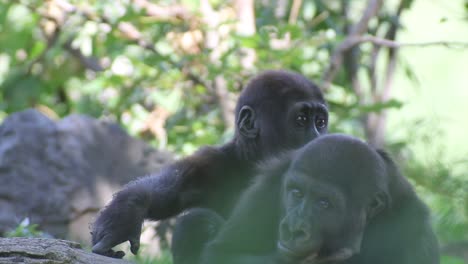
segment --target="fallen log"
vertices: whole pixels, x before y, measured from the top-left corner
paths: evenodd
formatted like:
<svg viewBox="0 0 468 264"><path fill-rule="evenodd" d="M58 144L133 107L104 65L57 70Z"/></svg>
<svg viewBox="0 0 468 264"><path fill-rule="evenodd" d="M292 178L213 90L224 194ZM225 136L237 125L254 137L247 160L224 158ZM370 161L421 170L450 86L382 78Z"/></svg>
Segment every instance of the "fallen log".
<svg viewBox="0 0 468 264"><path fill-rule="evenodd" d="M83 249L79 243L65 240L42 238L0 238L0 264L24 263L27 264L98 264L130 264L131 262L124 260L106 257L92 253Z"/></svg>

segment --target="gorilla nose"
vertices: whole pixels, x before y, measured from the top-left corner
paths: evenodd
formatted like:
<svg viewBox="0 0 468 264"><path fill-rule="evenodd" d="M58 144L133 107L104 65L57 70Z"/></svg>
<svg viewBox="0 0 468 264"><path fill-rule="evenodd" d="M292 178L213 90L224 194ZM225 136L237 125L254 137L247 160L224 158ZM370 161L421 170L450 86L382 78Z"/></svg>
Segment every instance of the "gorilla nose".
<svg viewBox="0 0 468 264"><path fill-rule="evenodd" d="M285 223L283 223L282 225L281 223L280 236L282 241L290 243L301 243L306 242L309 238L310 237L308 233L302 228L300 226L292 227Z"/></svg>
<svg viewBox="0 0 468 264"><path fill-rule="evenodd" d="M311 256L311 253L318 252L320 245L319 241L313 238L310 233L302 228L293 228L286 224L282 224L280 231L280 238L278 242L278 248L280 253L284 255L296 258L300 257L301 258L305 256Z"/></svg>

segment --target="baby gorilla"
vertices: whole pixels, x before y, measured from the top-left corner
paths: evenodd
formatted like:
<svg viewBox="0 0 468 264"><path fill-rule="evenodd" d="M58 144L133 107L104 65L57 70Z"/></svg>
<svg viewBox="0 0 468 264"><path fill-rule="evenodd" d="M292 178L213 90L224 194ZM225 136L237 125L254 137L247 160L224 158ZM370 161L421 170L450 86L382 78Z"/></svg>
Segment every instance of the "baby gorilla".
<svg viewBox="0 0 468 264"><path fill-rule="evenodd" d="M215 237L207 243L202 253L200 263L250 264L259 263L288 263L405 264L432 264L439 263L438 243L430 224L428 209L416 195L407 179L402 176L393 162L385 153L375 150L367 144L357 139L343 135L324 135L298 150L266 163L262 173L246 191L230 217L220 228Z"/></svg>
<svg viewBox="0 0 468 264"><path fill-rule="evenodd" d="M217 146L205 146L193 154L179 160L163 169L158 173L141 178L130 183L117 193L109 204L101 211L92 228L92 249L94 253L112 257L121 258L126 254L122 251L113 251L113 247L129 240L131 253L137 254L140 244L140 235L143 221L167 219L191 208L200 207L212 210L224 218L229 215L242 193L256 175L255 170L259 161L273 156L284 151L297 148L327 132L328 112L324 98L319 88L305 77L295 72L273 70L262 73L252 79L243 90L236 105L235 130L233 138L225 144ZM199 254L206 241L196 235L201 229L191 221L179 221L176 225L172 246L175 263L179 263L179 259L186 260L193 264L191 255ZM202 221L202 227L210 227Z"/></svg>

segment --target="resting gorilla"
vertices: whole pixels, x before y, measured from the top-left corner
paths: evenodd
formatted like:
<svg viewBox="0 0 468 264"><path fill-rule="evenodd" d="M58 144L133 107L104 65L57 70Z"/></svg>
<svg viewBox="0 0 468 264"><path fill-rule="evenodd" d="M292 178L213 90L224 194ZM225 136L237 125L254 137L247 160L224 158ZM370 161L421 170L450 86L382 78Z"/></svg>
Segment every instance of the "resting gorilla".
<svg viewBox="0 0 468 264"><path fill-rule="evenodd" d="M268 71L252 79L241 94L236 107L236 129L234 139L223 146L202 148L194 154L170 165L158 174L142 178L129 184L116 194L113 199L100 214L94 224L92 234L93 252L104 255L119 258L125 255L123 251L113 252L112 247L128 240L131 245L131 252L137 254L142 223L144 219L158 220L173 216L188 208L197 207L210 208L222 216L226 216L237 201L241 192L250 181L258 161L284 150L299 147L327 131L328 113L322 93L317 86L299 74L283 71ZM191 229L197 226L181 228L189 233ZM185 250L176 243L175 249ZM180 240L182 246L185 241Z"/></svg>
<svg viewBox="0 0 468 264"><path fill-rule="evenodd" d="M230 218L223 224L215 237L205 246L200 263L207 264L247 264L280 263L326 264L335 263L358 264L439 264L438 243L430 225L428 209L416 195L408 181L402 176L393 162L385 153L375 150L360 140L345 135L325 135L309 143L304 147L272 162L266 163L263 171L241 197ZM216 219L216 213L205 209L194 209L184 217L194 216Z"/></svg>

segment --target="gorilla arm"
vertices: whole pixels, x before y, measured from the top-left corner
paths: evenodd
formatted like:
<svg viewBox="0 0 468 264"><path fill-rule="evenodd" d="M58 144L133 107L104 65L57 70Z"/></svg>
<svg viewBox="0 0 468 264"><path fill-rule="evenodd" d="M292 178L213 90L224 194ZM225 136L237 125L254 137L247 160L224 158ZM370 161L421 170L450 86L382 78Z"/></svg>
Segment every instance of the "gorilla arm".
<svg viewBox="0 0 468 264"><path fill-rule="evenodd" d="M119 258L125 256L122 251L117 252L111 251L113 247L128 240L131 245L131 250L134 255L138 252L141 229L144 219L158 220L175 215L187 207L195 205L202 199L202 195L209 195L202 191L203 183L210 180L210 171L206 171L216 163L226 164L224 152L215 148L204 148L193 155L183 159L166 168L158 174L145 177L132 182L127 185L115 195L113 199L99 215L93 227L92 233L93 253Z"/></svg>
<svg viewBox="0 0 468 264"><path fill-rule="evenodd" d="M289 160L282 159L281 163L279 160L265 173L255 178L256 181L244 192L229 218L219 231L215 238L207 245L202 253L202 259L201 263L212 264L218 263L233 264L245 264L274 263L277 261L276 252L276 244L277 228L279 221L281 204L280 199L281 194L280 189L282 182L282 173L287 167ZM273 165L270 161L268 164Z"/></svg>

